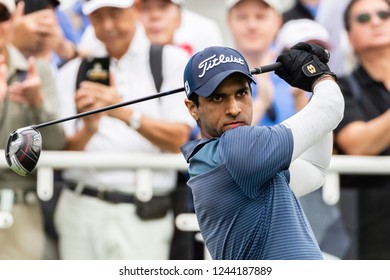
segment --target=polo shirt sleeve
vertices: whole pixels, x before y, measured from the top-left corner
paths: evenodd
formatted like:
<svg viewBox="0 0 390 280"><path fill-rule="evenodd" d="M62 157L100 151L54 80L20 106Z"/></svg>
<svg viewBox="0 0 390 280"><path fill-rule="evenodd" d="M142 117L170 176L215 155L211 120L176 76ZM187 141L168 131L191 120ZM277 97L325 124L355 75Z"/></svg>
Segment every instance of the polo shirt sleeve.
<svg viewBox="0 0 390 280"><path fill-rule="evenodd" d="M246 194L251 197L257 197L263 185L268 182L278 173L288 169L291 161L293 149L293 137L290 129L282 125L270 126L272 127L260 126L251 126L241 127L225 132L220 140L220 156L223 163L228 171L239 187L241 187Z"/></svg>

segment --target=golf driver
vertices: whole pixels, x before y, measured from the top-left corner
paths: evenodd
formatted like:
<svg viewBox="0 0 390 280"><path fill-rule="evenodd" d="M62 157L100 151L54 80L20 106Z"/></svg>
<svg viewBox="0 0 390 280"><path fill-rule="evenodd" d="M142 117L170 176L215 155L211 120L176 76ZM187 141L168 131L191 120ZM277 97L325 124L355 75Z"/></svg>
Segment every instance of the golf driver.
<svg viewBox="0 0 390 280"><path fill-rule="evenodd" d="M185 91L184 87L141 98L112 105L89 111L81 113L71 116L46 122L41 124L21 128L12 132L9 137L5 149L5 156L7 163L13 171L22 176L27 176L34 170L38 162L42 147L42 138L38 129L44 127L75 119L125 106L154 99ZM274 71L282 67L281 63L277 62L272 64L254 68L251 73L255 75L272 71Z"/></svg>

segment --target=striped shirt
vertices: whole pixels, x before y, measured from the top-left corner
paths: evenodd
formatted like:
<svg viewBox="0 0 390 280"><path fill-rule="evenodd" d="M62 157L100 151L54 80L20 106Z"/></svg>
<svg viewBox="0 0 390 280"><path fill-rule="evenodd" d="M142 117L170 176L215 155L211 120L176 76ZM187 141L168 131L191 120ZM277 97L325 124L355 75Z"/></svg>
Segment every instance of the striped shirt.
<svg viewBox="0 0 390 280"><path fill-rule="evenodd" d="M182 147L182 151L186 159L190 164L189 169L190 179L188 183L193 193L195 209L201 232L207 247L213 259L264 259L271 260L294 259L298 260L309 259L322 259L321 251L299 202L289 187L289 174L288 170L291 160L293 149L293 137L291 131L282 124L270 127L260 126L246 126L226 131L220 138L204 139L190 142Z"/></svg>

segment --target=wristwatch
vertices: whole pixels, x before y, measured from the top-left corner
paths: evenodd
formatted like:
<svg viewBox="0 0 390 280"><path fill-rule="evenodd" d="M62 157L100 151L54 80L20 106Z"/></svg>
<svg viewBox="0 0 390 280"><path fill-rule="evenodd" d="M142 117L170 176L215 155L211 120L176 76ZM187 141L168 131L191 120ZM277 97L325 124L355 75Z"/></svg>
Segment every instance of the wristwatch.
<svg viewBox="0 0 390 280"><path fill-rule="evenodd" d="M139 129L141 125L141 121L142 115L141 113L137 111L133 111L133 112L128 122L128 125L135 130L137 130Z"/></svg>

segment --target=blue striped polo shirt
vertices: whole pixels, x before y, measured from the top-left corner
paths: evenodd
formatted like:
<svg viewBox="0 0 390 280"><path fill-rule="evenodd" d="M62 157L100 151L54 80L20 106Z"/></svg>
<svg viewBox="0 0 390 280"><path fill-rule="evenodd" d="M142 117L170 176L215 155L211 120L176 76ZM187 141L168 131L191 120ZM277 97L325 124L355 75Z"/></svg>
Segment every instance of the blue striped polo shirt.
<svg viewBox="0 0 390 280"><path fill-rule="evenodd" d="M181 148L186 160L190 163L189 170L190 177L188 184L193 193L195 210L204 241L213 259L235 259L274 260L293 259L297 260L312 259L322 259L322 255L310 226L298 200L293 193L289 186L289 174L288 170L291 160L293 149L293 139L291 130L283 125L277 125L272 127L258 126L246 126L228 130L219 138L197 140L188 143Z"/></svg>

